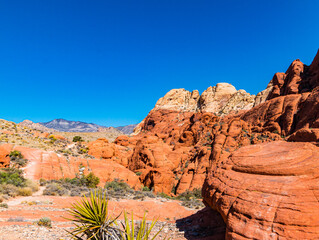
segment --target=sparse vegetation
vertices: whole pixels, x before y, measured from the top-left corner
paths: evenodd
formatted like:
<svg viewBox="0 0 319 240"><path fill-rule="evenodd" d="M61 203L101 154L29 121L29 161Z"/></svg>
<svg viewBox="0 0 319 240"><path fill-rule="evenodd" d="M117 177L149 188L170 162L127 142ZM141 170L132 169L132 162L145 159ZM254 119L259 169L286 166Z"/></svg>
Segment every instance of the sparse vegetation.
<svg viewBox="0 0 319 240"><path fill-rule="evenodd" d="M8 204L6 203L0 203L0 208L8 208Z"/></svg>
<svg viewBox="0 0 319 240"><path fill-rule="evenodd" d="M83 142L83 140L81 136L74 136L73 138L73 142Z"/></svg>
<svg viewBox="0 0 319 240"><path fill-rule="evenodd" d="M154 227L157 222L157 220L153 220L149 226L146 221L146 214L144 214L143 218L140 222L139 224L135 224L134 219L133 213L130 215L132 215L131 222L129 219L126 212L124 210L124 223L122 223L122 226L125 232L121 232L122 239L129 240L149 240L147 239L154 240L159 235L162 230L163 230L164 226L162 226L151 238L151 233Z"/></svg>
<svg viewBox="0 0 319 240"><path fill-rule="evenodd" d="M105 191L100 190L98 191L92 191L89 198L85 197L79 202L73 205L69 211L71 218L67 220L72 220L75 225L75 229L69 233L73 238L78 240L91 239L100 240L105 239L122 240L154 240L162 230L164 226L158 231L154 233L151 238L151 233L158 220L153 220L149 226L146 221L146 214L138 225L134 220L133 214L132 212L132 217L131 221L124 210L124 223L122 223L122 230L117 222L117 220L120 215L116 217L112 217L109 213L108 208L108 203ZM108 185L114 187L115 183Z"/></svg>
<svg viewBox="0 0 319 240"><path fill-rule="evenodd" d="M52 222L50 218L48 217L43 217L36 222L36 223L38 226L42 226L51 228L52 226Z"/></svg>
<svg viewBox="0 0 319 240"><path fill-rule="evenodd" d="M20 167L25 167L28 161L29 160L25 159L24 158L20 151L14 150L15 151L11 151L9 155L10 159L10 162L12 166L15 166L19 168Z"/></svg>
<svg viewBox="0 0 319 240"><path fill-rule="evenodd" d="M100 179L91 172L87 175L82 177L71 178L73 179L68 178L57 180L46 181L40 179L40 183L43 185L47 185L43 193L45 195L61 196L65 195L74 196L81 196L89 193L90 189L93 188L97 188L97 186L100 181Z"/></svg>
<svg viewBox="0 0 319 240"><path fill-rule="evenodd" d="M3 194L4 196L15 197L19 195L24 196L28 196L32 195L32 193L38 190L38 185L32 181L28 180L23 177L23 172L21 169L11 168L3 168L5 169L0 169L0 194Z"/></svg>

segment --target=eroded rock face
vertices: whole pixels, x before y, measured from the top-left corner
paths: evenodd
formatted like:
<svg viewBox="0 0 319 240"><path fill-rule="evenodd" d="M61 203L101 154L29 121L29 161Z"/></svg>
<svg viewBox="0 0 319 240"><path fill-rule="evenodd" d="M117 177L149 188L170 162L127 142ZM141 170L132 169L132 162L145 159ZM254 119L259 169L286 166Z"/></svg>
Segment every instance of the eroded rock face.
<svg viewBox="0 0 319 240"><path fill-rule="evenodd" d="M227 226L226 239L319 239L319 205L318 201L319 193L319 148L309 143L290 143L279 141L277 142L267 143L243 147L236 151L223 162L214 163L203 188L203 196L206 203L214 209L220 212Z"/></svg>
<svg viewBox="0 0 319 240"><path fill-rule="evenodd" d="M84 159L84 158L68 156L69 157L62 156L51 151L46 151L18 146L13 149L20 151L24 157L24 158L30 160L24 169L25 175L28 178L36 180L43 178L48 180L66 178L73 178L80 174L82 167L84 167L83 174L87 174L92 171L96 176L100 178L100 186L104 186L105 182L112 181L115 179L120 179L127 183L132 187L136 189L141 189L141 184L137 175L120 164L110 159Z"/></svg>
<svg viewBox="0 0 319 240"><path fill-rule="evenodd" d="M209 112L214 113L218 115L224 114L228 114L229 112L244 109L250 109L253 105L255 101L255 96L247 93L243 90L237 91L233 85L226 83L219 83L215 86L207 88L201 95L197 90L190 92L184 89L174 89L168 92L164 97L159 99L155 106L154 110L168 110L175 111L198 112Z"/></svg>
<svg viewBox="0 0 319 240"><path fill-rule="evenodd" d="M9 167L10 165L10 159L9 155L13 148L14 147L10 144L3 144L1 145L0 146L0 167L2 168Z"/></svg>
<svg viewBox="0 0 319 240"><path fill-rule="evenodd" d="M276 73L272 80L273 87L267 99L277 98L275 97L282 96L292 94L299 94L307 92L311 92L315 88L319 86L319 50L310 66L305 65L298 59L294 61L289 67L286 73Z"/></svg>
<svg viewBox="0 0 319 240"><path fill-rule="evenodd" d="M132 154L132 150L130 147L126 146L121 146L117 144L111 143L109 143L107 139L101 138L97 140L92 142L89 142L87 146L88 146L89 152L88 150L89 155L93 156L97 159L111 160L120 164L126 167L128 166L128 157Z"/></svg>

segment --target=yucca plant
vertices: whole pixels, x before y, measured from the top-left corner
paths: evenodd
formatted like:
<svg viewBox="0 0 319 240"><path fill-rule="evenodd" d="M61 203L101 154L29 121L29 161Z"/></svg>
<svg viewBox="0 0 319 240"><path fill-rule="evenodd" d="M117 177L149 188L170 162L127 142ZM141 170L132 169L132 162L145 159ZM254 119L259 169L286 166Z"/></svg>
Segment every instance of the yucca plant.
<svg viewBox="0 0 319 240"><path fill-rule="evenodd" d="M162 230L163 230L164 226L158 231L157 231L153 237L150 236L151 233L153 228L157 222L158 221L157 219L152 221L149 225L146 221L146 214L144 214L142 221L137 225L135 225L134 221L133 212L132 214L131 225L128 217L126 212L124 210L124 223L122 223L122 226L124 230L121 234L122 238L125 240L152 240L156 239L156 238Z"/></svg>
<svg viewBox="0 0 319 240"><path fill-rule="evenodd" d="M109 215L108 210L108 203L105 192L101 190L95 190L90 192L90 196L88 199L85 195L81 200L74 204L72 204L72 208L68 211L72 218L67 219L73 221L76 227L73 231L67 231L72 235L73 239L77 239L80 240L84 239L101 240L121 240L121 231L118 227L116 221L119 216L113 218Z"/></svg>

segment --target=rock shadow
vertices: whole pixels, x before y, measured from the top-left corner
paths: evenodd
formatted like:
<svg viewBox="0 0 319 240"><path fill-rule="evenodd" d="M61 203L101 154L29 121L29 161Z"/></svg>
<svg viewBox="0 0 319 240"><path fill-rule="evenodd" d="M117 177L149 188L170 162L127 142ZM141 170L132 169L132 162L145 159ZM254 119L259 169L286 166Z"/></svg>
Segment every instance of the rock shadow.
<svg viewBox="0 0 319 240"><path fill-rule="evenodd" d="M180 219L176 220L176 225L179 230L184 232L184 237L189 240L224 240L225 238L226 226L221 216L218 212L213 210L209 207L205 207L194 214L185 218Z"/></svg>

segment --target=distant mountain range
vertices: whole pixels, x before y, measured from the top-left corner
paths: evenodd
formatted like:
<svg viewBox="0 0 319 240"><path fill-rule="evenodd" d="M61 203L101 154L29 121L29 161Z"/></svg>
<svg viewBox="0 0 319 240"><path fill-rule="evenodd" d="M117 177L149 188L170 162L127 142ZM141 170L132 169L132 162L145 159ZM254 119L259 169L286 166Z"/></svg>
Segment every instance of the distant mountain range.
<svg viewBox="0 0 319 240"><path fill-rule="evenodd" d="M64 132L98 132L108 131L112 129L115 131L119 131L125 134L131 134L136 125L130 125L118 127L107 127L92 123L88 123L79 121L71 121L63 119L54 119L54 120L47 122L41 122L37 123L47 128L53 129L57 131Z"/></svg>

